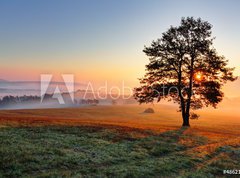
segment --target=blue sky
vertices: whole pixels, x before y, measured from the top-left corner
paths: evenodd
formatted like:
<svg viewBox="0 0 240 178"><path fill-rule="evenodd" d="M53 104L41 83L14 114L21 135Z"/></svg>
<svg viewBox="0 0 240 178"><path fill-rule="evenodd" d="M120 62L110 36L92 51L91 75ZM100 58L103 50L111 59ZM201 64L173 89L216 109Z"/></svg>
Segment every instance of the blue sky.
<svg viewBox="0 0 240 178"><path fill-rule="evenodd" d="M239 9L240 5L240 1L236 0L222 0L200 1L192 0L174 1L168 0L164 1L156 0L121 0L117 1L111 0L73 0L69 1L65 0L6 0L0 2L0 57L1 65L0 78L11 80L37 80L40 73L72 73L76 75L78 80L94 80L98 81L111 80L125 80L134 84L138 82L136 79L144 74L144 65L148 62L147 58L142 51L144 45L149 45L151 41L161 37L161 33L167 30L171 24L175 26L179 24L181 17L192 16L201 18L210 22L213 26L213 34L216 38L214 45L219 52L229 58L231 66L240 66L240 53L238 48L240 39L240 26L239 22L240 13ZM240 70L238 67L235 73L240 74Z"/></svg>

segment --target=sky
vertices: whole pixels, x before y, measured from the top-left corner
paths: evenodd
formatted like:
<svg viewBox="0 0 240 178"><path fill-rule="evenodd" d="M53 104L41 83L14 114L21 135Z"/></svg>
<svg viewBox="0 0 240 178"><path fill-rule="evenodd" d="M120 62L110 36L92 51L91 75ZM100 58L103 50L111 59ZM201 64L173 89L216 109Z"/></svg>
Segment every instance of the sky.
<svg viewBox="0 0 240 178"><path fill-rule="evenodd" d="M0 79L16 81L31 80L35 81L40 79L40 74L53 74L56 80L60 79L61 74L74 74L76 82L88 81L101 82L108 81L114 83L123 81L130 86L135 86L139 83L137 79L144 75L145 66L149 61L142 51L145 45L150 45L151 41L161 37L161 34L168 29L171 25L175 26L179 25L181 18L189 16L199 17L210 22L213 26L213 36L217 37L214 42L214 46L220 54L225 56L228 60L231 67L236 67L235 75L240 75L240 52L239 48L240 38L240 23L239 19L240 15L240 1L236 0L203 0L199 1L195 0L124 0L73 0L69 1L65 0L0 0Z"/></svg>

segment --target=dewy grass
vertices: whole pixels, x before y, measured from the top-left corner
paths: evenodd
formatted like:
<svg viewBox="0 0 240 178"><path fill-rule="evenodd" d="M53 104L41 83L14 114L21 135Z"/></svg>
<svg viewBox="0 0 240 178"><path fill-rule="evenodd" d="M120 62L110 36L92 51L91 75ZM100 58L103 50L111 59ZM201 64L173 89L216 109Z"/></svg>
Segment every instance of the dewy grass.
<svg viewBox="0 0 240 178"><path fill-rule="evenodd" d="M222 175L222 169L239 168L239 147L220 147L208 157L200 158L188 154L188 151L196 147L208 144L205 138L189 134L183 134L184 130L179 130L166 132L159 135L148 133L143 137L138 137L140 131L125 131L124 129L116 128L88 127L47 126L47 127L0 128L0 177L178 177L176 176L185 177L212 177L215 175ZM190 141L194 145L189 144L185 144L184 140ZM203 162L207 162L203 167L198 168ZM227 158L227 162L222 162Z"/></svg>

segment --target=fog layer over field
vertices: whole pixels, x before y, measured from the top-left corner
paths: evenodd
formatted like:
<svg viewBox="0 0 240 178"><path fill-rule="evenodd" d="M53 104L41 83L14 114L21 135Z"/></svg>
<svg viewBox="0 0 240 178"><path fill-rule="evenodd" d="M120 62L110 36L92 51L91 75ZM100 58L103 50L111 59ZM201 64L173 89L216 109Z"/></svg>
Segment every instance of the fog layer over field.
<svg viewBox="0 0 240 178"><path fill-rule="evenodd" d="M10 96L16 98L5 98L5 101L0 101L0 109L25 109L48 108L57 108L80 107L96 105L118 105L133 104L137 104L133 97L132 97L110 93L97 93L95 88L91 91L86 90L87 88L86 84L79 83L75 83L74 87L75 89L74 96L74 100L71 99L66 87L65 83L61 82L52 82L49 86L47 92L48 97L45 96L43 100L41 100L40 93L40 81L20 81L12 82L8 81L0 80L0 99L3 100L4 96ZM232 109L240 107L240 96L239 92L240 86L240 78L234 82L227 83L223 88L225 95L224 100L219 104L218 109ZM65 104L59 104L59 100L53 97L52 98L52 94L58 85L60 89ZM161 101L160 104L165 104L178 107L173 103L165 101ZM23 98L17 98L21 96Z"/></svg>

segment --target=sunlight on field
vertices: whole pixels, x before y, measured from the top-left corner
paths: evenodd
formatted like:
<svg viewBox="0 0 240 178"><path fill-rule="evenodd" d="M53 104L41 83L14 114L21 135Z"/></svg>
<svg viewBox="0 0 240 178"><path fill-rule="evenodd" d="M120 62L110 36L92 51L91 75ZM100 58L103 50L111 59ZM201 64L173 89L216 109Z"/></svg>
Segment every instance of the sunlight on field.
<svg viewBox="0 0 240 178"><path fill-rule="evenodd" d="M134 128L149 129L160 132L177 129L181 127L182 122L181 115L177 110L179 108L169 105L129 105L125 106L98 106L82 108L49 109L19 110L10 110L0 111L0 119L1 125L13 125L18 126L25 125L29 126L46 125L111 125L132 127ZM236 111L224 109L204 109L198 113L202 116L197 120L191 120L191 127L188 132L195 132L213 138L229 137L240 136L240 117ZM148 107L152 107L156 113L148 114L142 112Z"/></svg>

